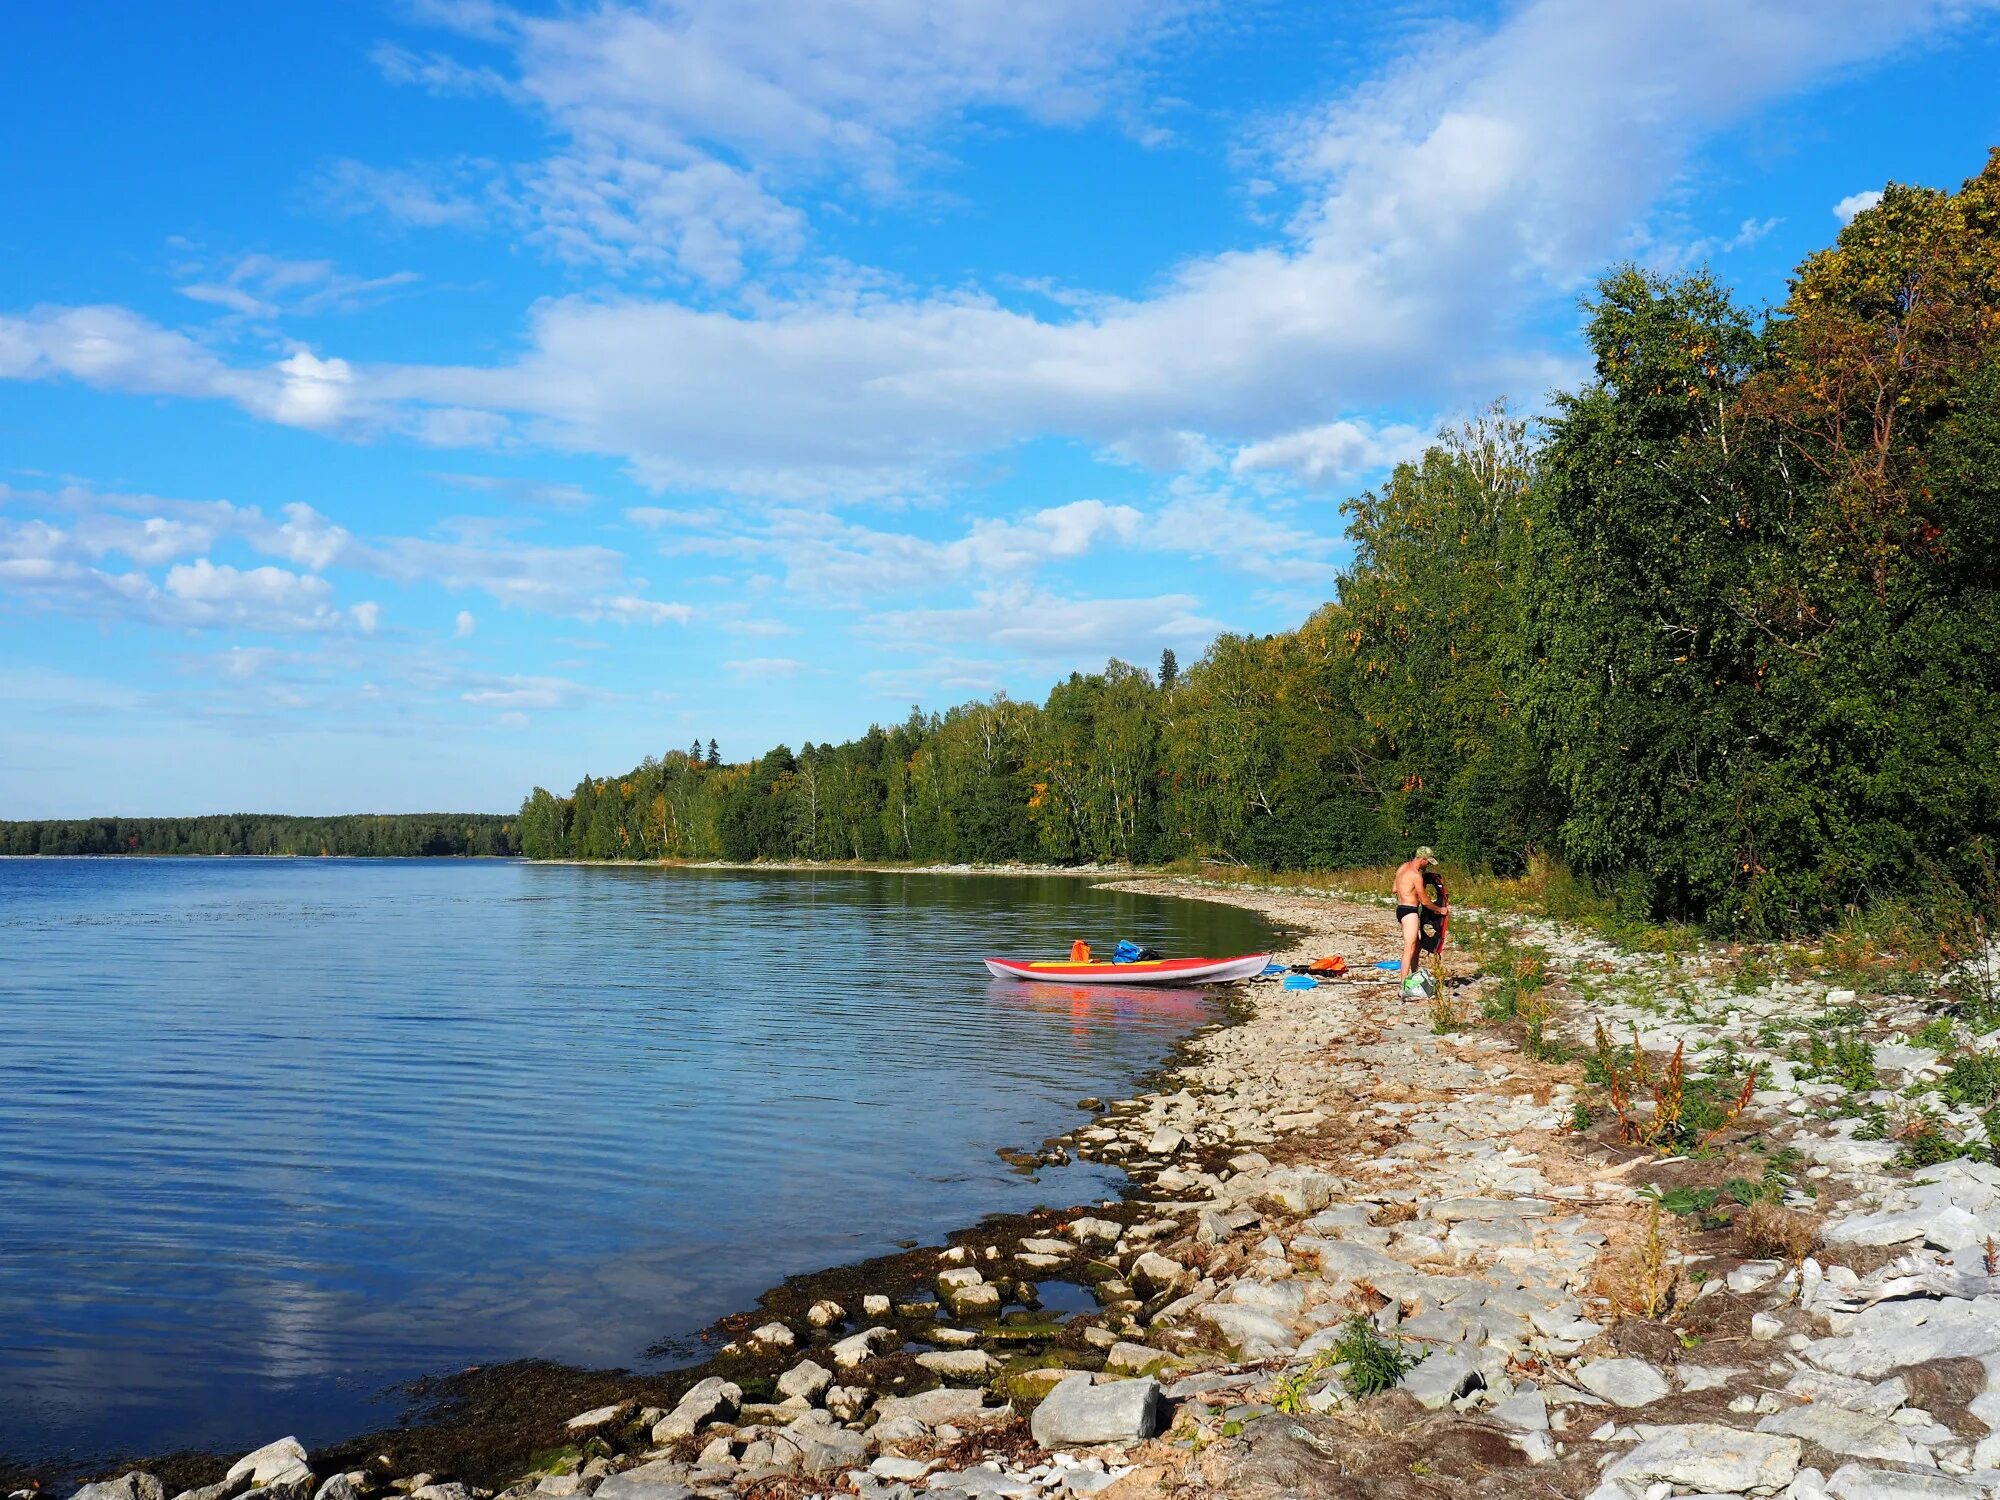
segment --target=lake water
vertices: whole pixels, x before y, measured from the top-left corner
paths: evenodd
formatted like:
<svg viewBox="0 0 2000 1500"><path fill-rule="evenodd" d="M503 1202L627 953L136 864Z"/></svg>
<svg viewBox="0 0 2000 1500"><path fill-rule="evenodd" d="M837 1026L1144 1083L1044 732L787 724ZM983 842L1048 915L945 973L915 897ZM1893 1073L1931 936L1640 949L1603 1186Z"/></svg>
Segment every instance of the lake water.
<svg viewBox="0 0 2000 1500"><path fill-rule="evenodd" d="M460 861L0 860L0 1456L19 1464L196 1447L238 1452L287 1432L322 1443L395 1420L398 1381L528 1354L588 1365L638 1365L655 1342L686 1337L789 1274L877 1254L996 1210L1086 1200L1114 1184L1086 1166L1023 1180L994 1154L1075 1126L1077 1097L1120 1091L1208 1014L1196 995L1116 998L989 980L984 953L1061 954L1078 935L1104 947L1126 935L1173 953L1254 951L1269 932L1247 912L1101 891L1066 878L697 871Z"/></svg>

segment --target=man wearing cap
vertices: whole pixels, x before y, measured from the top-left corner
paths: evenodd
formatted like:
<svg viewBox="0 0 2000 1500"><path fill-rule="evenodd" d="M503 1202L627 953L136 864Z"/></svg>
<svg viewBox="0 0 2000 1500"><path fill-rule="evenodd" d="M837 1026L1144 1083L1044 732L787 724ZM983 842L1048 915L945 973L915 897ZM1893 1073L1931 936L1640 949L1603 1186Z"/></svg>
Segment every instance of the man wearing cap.
<svg viewBox="0 0 2000 1500"><path fill-rule="evenodd" d="M1406 995L1413 993L1412 985L1418 981L1417 960L1423 911L1442 912L1442 908L1431 901L1423 878L1425 870L1437 862L1433 848L1426 845L1418 847L1413 857L1399 866L1394 877L1394 893L1397 904L1396 914L1403 940L1402 964L1403 988Z"/></svg>

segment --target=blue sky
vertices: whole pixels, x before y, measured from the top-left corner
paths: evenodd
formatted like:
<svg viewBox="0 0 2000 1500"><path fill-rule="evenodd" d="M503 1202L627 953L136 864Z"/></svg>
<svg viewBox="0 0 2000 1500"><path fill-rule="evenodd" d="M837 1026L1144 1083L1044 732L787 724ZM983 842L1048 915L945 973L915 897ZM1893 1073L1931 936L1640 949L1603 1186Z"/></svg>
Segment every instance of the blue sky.
<svg viewBox="0 0 2000 1500"><path fill-rule="evenodd" d="M1037 698L1068 669L1197 654L1218 631L1288 628L1328 596L1344 554L1338 503L1454 418L1499 396L1528 413L1581 374L1575 300L1610 262L1712 266L1754 306L1782 297L1786 272L1888 179L1955 187L2000 139L2000 8L1971 0L1346 5L1124 0L663 0L516 8L482 1L146 7L82 0L9 10L0 33L0 816L496 808L712 735L732 759L1000 691Z"/></svg>

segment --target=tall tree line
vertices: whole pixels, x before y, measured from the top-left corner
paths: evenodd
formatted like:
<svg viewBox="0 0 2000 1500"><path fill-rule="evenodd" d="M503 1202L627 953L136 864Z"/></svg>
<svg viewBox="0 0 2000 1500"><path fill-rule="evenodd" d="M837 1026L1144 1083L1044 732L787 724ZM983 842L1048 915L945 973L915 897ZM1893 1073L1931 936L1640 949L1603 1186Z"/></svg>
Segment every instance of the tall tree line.
<svg viewBox="0 0 2000 1500"><path fill-rule="evenodd" d="M512 816L489 814L370 814L317 817L245 814L175 818L112 818L0 822L0 855L252 855L414 857L433 856L503 856L520 854L522 845Z"/></svg>
<svg viewBox="0 0 2000 1500"><path fill-rule="evenodd" d="M1799 268L1782 306L1754 317L1706 272L1668 276L1624 266L1603 277L1585 310L1596 374L1533 429L1496 406L1344 506L1355 554L1331 601L1287 634L1219 637L1199 661L1071 674L1039 706L1002 697L911 717L843 744L775 748L747 765L677 750L559 798L536 788L519 816L523 848L531 857L1151 861L1199 855L1287 869L1374 863L1421 840L1464 862L1509 872L1543 850L1616 889L1635 908L1751 933L1801 930L1880 897L1942 902L1988 881L2000 799L2000 150L1956 193L1897 185Z"/></svg>

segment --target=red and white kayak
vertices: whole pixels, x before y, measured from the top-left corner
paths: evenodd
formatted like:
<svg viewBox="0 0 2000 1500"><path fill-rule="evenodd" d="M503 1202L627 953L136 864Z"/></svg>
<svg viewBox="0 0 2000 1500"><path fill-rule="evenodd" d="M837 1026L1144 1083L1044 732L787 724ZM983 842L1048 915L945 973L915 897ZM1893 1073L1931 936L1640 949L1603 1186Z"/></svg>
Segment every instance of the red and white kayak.
<svg viewBox="0 0 2000 1500"><path fill-rule="evenodd" d="M1074 962L1069 960L1027 961L990 957L984 961L990 972L998 978L1076 984L1149 985L1219 984L1246 979L1261 973L1271 960L1271 954L1263 953L1229 958L1184 958L1115 963L1106 961Z"/></svg>

